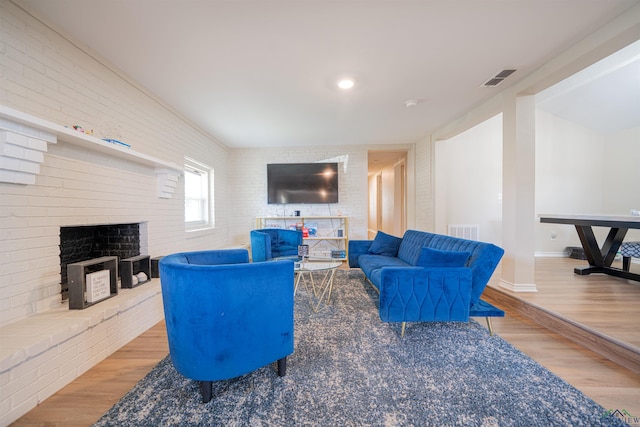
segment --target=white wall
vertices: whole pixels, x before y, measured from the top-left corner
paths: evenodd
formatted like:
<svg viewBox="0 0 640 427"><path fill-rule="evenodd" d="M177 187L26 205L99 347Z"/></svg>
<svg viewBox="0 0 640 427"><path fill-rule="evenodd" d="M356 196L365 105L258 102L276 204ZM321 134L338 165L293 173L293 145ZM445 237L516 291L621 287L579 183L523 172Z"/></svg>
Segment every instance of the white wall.
<svg viewBox="0 0 640 427"><path fill-rule="evenodd" d="M602 161L606 154L604 140L600 134L537 109L536 114L536 210L537 214L587 213L603 214L603 192L604 188ZM561 254L567 246L581 246L574 226L551 224L536 224L536 253Z"/></svg>
<svg viewBox="0 0 640 427"><path fill-rule="evenodd" d="M368 198L369 196L368 205L368 237L372 239L375 237L375 234L378 227L377 224L378 196L378 185L379 177L381 180L380 172L373 174L368 175Z"/></svg>
<svg viewBox="0 0 640 427"><path fill-rule="evenodd" d="M76 124L95 131L96 136L114 137L132 145L132 149L180 165L185 154L215 167L216 211L216 230L186 237L183 220L184 208L182 178L172 199L158 199L155 174L151 168L65 143L50 144L35 185L0 184L0 326L60 304L59 226L148 221L148 253L154 257L179 250L218 247L228 244L227 230L229 210L227 182L228 149L198 130L135 84L105 66L9 2L1 1L0 6L0 73L0 99L2 104L58 124L71 126Z"/></svg>
<svg viewBox="0 0 640 427"><path fill-rule="evenodd" d="M501 227L502 207L499 195L502 191L502 116L498 115L450 139L436 142L435 147L436 205L437 214L436 233L448 234L448 224L479 224L479 239L500 245L502 241L502 231Z"/></svg>
<svg viewBox="0 0 640 427"><path fill-rule="evenodd" d="M640 129L634 129L606 135L557 117L538 109L536 113L536 213L541 214L572 213L629 215L631 210L640 205L640 192L634 189L634 183L640 181ZM581 246L575 228L569 225L549 224L538 224L536 228L536 252L540 254L561 254L567 246ZM595 227L594 232L601 243L606 236L607 229ZM639 230L630 230L625 240L639 240L640 236Z"/></svg>
<svg viewBox="0 0 640 427"><path fill-rule="evenodd" d="M536 214L583 213L628 215L631 209L640 209L640 191L636 191L633 183L640 182L640 129L632 129L609 135L605 135L536 109ZM446 234L448 224L479 223L481 239L500 243L500 204L496 197L501 185L501 121L499 115L453 138L436 143L436 207L438 214L437 231ZM536 223L536 251L538 255L564 255L566 246L581 246L574 226ZM640 240L640 230L630 230L625 241ZM606 237L607 229L594 228L600 242Z"/></svg>
<svg viewBox="0 0 640 427"><path fill-rule="evenodd" d="M381 209L382 231L392 235L401 236L402 234L396 227L398 221L395 215L396 210L395 201L395 194L396 182L395 169L391 164L381 170L381 182L382 186L381 197L382 199L379 205Z"/></svg>
<svg viewBox="0 0 640 427"><path fill-rule="evenodd" d="M603 195L603 206L605 212L624 214L629 214L632 209L640 210L640 156L640 127L617 132L605 137L606 153L605 162L602 166L606 188ZM640 241L640 230L629 230L629 236Z"/></svg>
<svg viewBox="0 0 640 427"><path fill-rule="evenodd" d="M95 136L116 138L130 144L133 150L180 166L186 154L215 168L216 229L187 234L184 227L184 192L181 178L172 198L159 198L157 178L152 167L62 141L49 145L34 184L25 185L0 183L0 424L7 425L157 322L162 318L162 300L157 279L135 289L121 290L119 295L85 310L69 310L61 303L60 288L59 227L105 223L144 222L148 233L148 255L156 256L178 251L222 247L229 244L228 229L230 208L227 181L229 150L199 130L149 94L141 87L83 51L8 1L0 2L0 104L60 125L78 125L95 131Z"/></svg>

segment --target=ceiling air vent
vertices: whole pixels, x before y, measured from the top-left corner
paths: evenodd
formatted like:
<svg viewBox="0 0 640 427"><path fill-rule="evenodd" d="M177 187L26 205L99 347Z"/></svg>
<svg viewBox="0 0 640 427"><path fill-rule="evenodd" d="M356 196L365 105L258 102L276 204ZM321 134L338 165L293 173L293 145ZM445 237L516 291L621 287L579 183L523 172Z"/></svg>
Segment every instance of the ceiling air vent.
<svg viewBox="0 0 640 427"><path fill-rule="evenodd" d="M487 87L494 87L498 85L504 80L512 74L518 70L514 69L504 69L496 74L496 75L487 80L482 86Z"/></svg>

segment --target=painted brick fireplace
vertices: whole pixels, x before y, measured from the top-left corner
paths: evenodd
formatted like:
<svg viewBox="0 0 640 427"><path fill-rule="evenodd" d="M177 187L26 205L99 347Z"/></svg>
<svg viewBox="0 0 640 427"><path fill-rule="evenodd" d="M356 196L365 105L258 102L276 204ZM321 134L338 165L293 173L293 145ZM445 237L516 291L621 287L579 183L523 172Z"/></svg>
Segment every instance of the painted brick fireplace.
<svg viewBox="0 0 640 427"><path fill-rule="evenodd" d="M116 256L120 260L140 255L141 245L141 227L143 231L147 228L137 223L128 224L106 224L82 226L60 227L60 258L61 280L61 291L63 300L68 299L67 264L108 256ZM146 236L142 235L142 239L146 240Z"/></svg>

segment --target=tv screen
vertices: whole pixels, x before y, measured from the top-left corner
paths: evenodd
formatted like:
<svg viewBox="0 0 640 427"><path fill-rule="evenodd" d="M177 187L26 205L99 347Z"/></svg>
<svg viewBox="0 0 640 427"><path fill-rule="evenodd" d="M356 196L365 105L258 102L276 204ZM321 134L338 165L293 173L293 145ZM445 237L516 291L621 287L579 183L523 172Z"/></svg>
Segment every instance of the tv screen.
<svg viewBox="0 0 640 427"><path fill-rule="evenodd" d="M285 164L267 164L268 204L283 204L302 203L311 204L338 203L338 163L289 163Z"/></svg>

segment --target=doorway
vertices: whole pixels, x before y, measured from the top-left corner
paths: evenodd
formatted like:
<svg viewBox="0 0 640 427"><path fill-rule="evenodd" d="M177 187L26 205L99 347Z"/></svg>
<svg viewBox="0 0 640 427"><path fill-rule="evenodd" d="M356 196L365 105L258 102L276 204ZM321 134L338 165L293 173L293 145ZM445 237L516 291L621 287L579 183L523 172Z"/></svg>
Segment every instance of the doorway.
<svg viewBox="0 0 640 427"><path fill-rule="evenodd" d="M368 227L368 238L373 239L378 231L401 237L407 229L407 169L406 165L407 159L407 150L369 150L368 155L369 216Z"/></svg>

